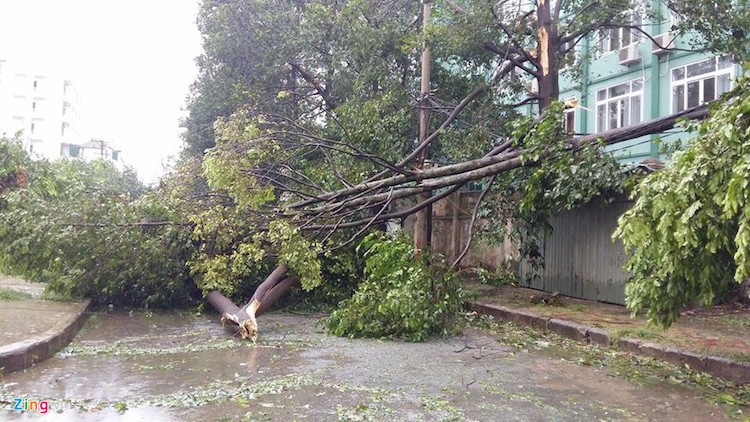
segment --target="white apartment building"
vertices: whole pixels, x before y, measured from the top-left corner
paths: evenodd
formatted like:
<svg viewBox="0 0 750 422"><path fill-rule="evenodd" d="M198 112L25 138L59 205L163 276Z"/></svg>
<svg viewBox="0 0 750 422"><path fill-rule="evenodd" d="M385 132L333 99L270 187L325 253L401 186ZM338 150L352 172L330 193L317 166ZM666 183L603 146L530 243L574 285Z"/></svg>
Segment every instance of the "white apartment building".
<svg viewBox="0 0 750 422"><path fill-rule="evenodd" d="M62 143L61 151L61 155L65 157L75 157L90 160L99 158L113 161L117 164L122 164L121 151L115 148L106 141L98 139L91 139L90 141L79 144L72 144ZM118 165L118 168L122 168L122 165Z"/></svg>
<svg viewBox="0 0 750 422"><path fill-rule="evenodd" d="M58 75L29 71L11 61L0 58L0 133L12 138L18 132L26 150L33 156L40 158L54 159L63 156L70 156L70 146L84 144L86 140L81 136L80 117L79 112L81 100L72 82Z"/></svg>

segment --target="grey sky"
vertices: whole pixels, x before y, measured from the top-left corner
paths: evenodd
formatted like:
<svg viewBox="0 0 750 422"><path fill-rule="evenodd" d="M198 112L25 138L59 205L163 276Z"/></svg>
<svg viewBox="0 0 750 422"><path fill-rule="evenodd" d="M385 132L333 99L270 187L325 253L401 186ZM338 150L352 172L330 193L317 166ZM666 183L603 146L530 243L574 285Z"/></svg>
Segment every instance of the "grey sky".
<svg viewBox="0 0 750 422"><path fill-rule="evenodd" d="M0 57L29 64L35 68L65 75L73 81L83 99L84 136L109 140L123 150L126 163L135 167L142 179L152 181L157 179L168 156L177 154L180 146L178 123L188 90L197 73L194 60L200 52L200 36L195 24L199 0L0 0Z"/></svg>

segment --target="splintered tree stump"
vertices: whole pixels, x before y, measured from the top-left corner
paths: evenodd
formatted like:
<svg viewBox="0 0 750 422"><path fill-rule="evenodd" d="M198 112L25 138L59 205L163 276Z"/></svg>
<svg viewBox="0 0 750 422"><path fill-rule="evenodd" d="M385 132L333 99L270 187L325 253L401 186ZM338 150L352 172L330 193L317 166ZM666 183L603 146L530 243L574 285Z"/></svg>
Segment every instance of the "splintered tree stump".
<svg viewBox="0 0 750 422"><path fill-rule="evenodd" d="M218 291L211 291L206 298L209 304L221 314L221 323L236 325L235 334L243 339L250 339L256 342L258 330L256 318L263 313L285 293L300 281L297 277L288 277L279 282L289 268L285 263L275 269L258 287L248 303L240 308Z"/></svg>

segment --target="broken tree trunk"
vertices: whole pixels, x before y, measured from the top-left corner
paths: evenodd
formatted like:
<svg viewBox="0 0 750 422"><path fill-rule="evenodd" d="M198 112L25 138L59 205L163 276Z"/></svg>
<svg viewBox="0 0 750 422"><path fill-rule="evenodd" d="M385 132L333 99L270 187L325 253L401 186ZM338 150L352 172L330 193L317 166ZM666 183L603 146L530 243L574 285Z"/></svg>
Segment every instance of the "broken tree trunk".
<svg viewBox="0 0 750 422"><path fill-rule="evenodd" d="M279 281L288 270L287 264L281 264L258 287L248 303L241 308L236 305L218 291L211 291L205 299L221 314L221 324L231 324L236 325L235 334L243 339L250 339L256 342L258 329L256 317L263 313L285 293L300 281L297 277L288 277L280 282Z"/></svg>

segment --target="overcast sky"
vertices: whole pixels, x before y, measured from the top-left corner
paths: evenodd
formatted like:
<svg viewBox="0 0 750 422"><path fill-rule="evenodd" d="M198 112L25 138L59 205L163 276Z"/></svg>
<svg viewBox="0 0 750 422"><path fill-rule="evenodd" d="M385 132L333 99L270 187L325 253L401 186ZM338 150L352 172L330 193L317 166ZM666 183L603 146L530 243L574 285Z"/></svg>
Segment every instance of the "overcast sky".
<svg viewBox="0 0 750 422"><path fill-rule="evenodd" d="M83 100L84 135L90 138L102 138L122 149L125 163L136 168L142 180L154 182L162 174L162 164L178 153L181 145L178 124L189 88L197 73L194 60L201 52L200 36L195 23L199 0L0 0L0 57L56 72L72 80Z"/></svg>

